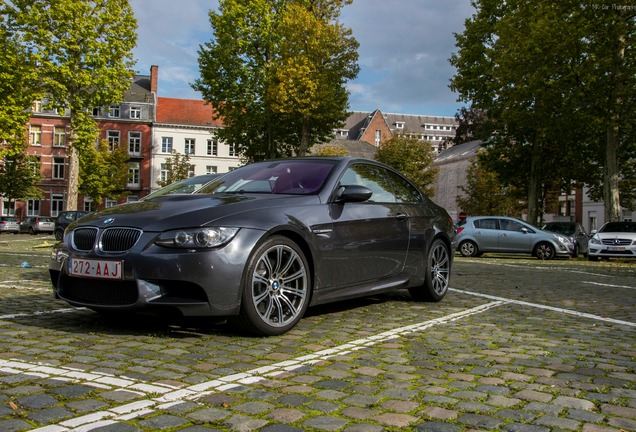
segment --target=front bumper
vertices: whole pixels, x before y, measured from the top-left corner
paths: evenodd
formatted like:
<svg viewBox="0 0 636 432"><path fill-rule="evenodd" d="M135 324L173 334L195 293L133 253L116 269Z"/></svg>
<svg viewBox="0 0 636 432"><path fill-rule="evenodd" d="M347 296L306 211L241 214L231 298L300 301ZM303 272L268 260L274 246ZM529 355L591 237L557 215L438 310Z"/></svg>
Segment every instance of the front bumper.
<svg viewBox="0 0 636 432"><path fill-rule="evenodd" d="M49 270L56 297L64 300L72 305L103 311L133 311L159 309L175 309L185 316L226 316L235 315L239 313L243 271L251 250L262 235L263 231L242 229L231 242L223 247L207 250L172 249L156 246L152 241L157 235L144 233L135 247L125 254L105 255L92 251L88 254L75 252L66 246L59 247L52 253ZM79 277L70 274L68 267L73 258L84 259L115 260L123 262L123 278L119 280Z"/></svg>

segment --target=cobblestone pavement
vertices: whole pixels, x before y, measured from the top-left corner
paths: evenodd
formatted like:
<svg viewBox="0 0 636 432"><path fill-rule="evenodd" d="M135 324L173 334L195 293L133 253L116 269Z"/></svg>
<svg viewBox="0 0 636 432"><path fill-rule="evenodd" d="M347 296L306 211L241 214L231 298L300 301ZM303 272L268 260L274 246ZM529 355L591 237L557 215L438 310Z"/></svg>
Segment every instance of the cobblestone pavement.
<svg viewBox="0 0 636 432"><path fill-rule="evenodd" d="M1 235L0 246L0 431L136 431L402 431L588 431L636 431L636 263L589 263L581 259L544 262L524 257L485 257L477 259L456 258L449 295L440 304L416 303L401 292L314 308L288 335L266 338L245 337L220 323L191 319L162 320L151 317L106 317L53 300L47 271L50 236Z"/></svg>

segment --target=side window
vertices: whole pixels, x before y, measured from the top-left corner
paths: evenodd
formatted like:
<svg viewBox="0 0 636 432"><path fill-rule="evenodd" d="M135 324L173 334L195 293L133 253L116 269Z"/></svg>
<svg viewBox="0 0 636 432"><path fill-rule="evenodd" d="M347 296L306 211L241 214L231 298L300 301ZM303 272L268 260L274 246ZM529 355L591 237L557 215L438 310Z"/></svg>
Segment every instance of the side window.
<svg viewBox="0 0 636 432"><path fill-rule="evenodd" d="M495 219L479 219L474 221L474 225L476 228L485 229L491 229L495 230L498 229L497 226L497 220Z"/></svg>
<svg viewBox="0 0 636 432"><path fill-rule="evenodd" d="M388 175L391 179L395 190L396 199L398 203L413 204L419 204L423 203L423 199L421 194L416 188L403 178L397 174L391 171L388 171Z"/></svg>
<svg viewBox="0 0 636 432"><path fill-rule="evenodd" d="M522 232L521 231L524 226L518 222L510 220L504 219L502 219L498 222L500 222L500 229L508 231Z"/></svg>
<svg viewBox="0 0 636 432"><path fill-rule="evenodd" d="M391 183L384 170L377 166L364 164L355 164L347 169L340 182L341 185L357 185L364 186L370 189L373 193L368 202L396 202L396 198L392 191Z"/></svg>

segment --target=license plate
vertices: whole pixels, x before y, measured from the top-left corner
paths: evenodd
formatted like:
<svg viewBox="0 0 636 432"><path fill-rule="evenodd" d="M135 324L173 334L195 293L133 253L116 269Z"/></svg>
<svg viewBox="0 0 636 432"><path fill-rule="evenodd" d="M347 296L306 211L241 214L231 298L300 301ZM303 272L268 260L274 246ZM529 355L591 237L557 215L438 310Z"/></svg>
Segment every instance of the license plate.
<svg viewBox="0 0 636 432"><path fill-rule="evenodd" d="M123 261L84 259L70 258L68 266L68 273L73 276L77 276L93 278L108 279L119 280L123 279L122 272Z"/></svg>
<svg viewBox="0 0 636 432"><path fill-rule="evenodd" d="M621 246L609 246L607 249L610 251L624 251L625 249L625 247Z"/></svg>

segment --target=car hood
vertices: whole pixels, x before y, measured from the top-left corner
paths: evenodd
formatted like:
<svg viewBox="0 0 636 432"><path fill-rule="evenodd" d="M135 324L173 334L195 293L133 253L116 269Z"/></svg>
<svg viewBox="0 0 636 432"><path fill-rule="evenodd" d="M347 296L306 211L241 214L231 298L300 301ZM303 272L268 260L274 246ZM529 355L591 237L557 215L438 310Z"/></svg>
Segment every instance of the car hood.
<svg viewBox="0 0 636 432"><path fill-rule="evenodd" d="M152 200L123 204L91 214L74 223L72 226L129 227L158 232L177 228L196 227L217 223L226 226L231 226L239 223L238 218L241 214L240 226L247 227L263 228L259 221L259 214L268 208L283 207L287 208L291 205L301 205L319 203L319 197L312 195L295 196L291 195L259 194L216 194L212 195L194 194L186 195L168 195Z"/></svg>
<svg viewBox="0 0 636 432"><path fill-rule="evenodd" d="M629 239L636 242L636 233L628 232L597 232L592 236L600 240L607 239L605 240L612 239Z"/></svg>

